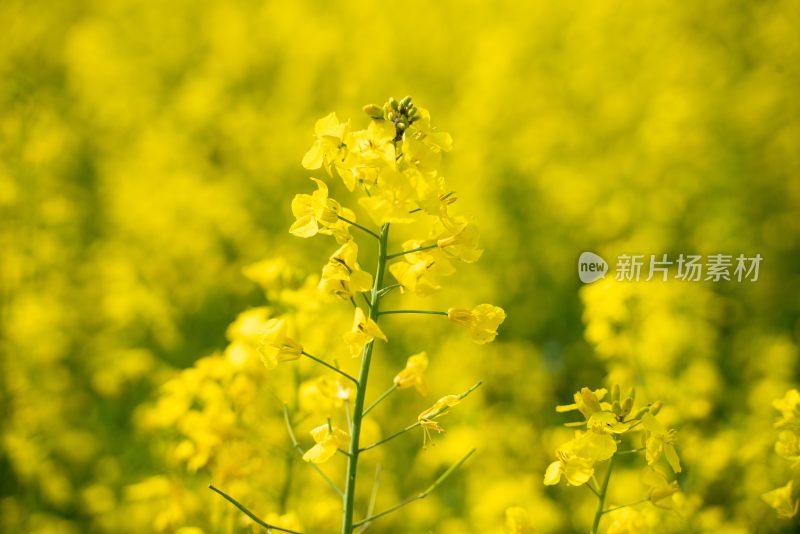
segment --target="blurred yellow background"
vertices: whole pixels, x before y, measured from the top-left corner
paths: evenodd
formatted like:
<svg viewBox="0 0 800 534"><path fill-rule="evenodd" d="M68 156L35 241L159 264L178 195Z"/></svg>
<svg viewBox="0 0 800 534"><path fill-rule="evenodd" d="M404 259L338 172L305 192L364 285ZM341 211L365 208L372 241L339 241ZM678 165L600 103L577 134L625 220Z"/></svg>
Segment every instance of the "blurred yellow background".
<svg viewBox="0 0 800 534"><path fill-rule="evenodd" d="M311 187L300 161L311 142L315 120L332 111L364 127L361 105L410 94L456 142L443 162L449 183L480 228L486 251L478 264L465 266L428 307L495 302L509 313L496 344L475 348L462 332L416 318L390 324L396 342L376 360L372 384L387 383L409 355L423 348L431 353L430 399L397 395L367 434L399 429L433 400L482 379L485 385L447 418L447 434L425 452L415 435L382 451L362 467L368 480L378 459L384 464L379 509L421 490L448 464L475 445L479 453L435 495L373 525L374 532L502 533L508 507L522 507L541 533L587 532L594 496L580 488L544 487L541 479L557 445L570 433L554 410L582 386L636 385L643 399L665 401L664 418L679 431L684 516L649 510L642 532L794 532L798 522L778 519L759 495L786 482L790 464L774 454L773 401L798 383L800 320L800 32L800 3L793 0L753 2L468 2L76 1L4 0L0 5L0 495L0 530L29 533L137 532L251 532L239 513L204 487L213 480L264 514L295 513L307 532L336 532L340 504L306 466L289 463L280 401L292 397L291 374L314 375L310 364L233 374L212 357L244 335L237 314L265 303L264 292L241 271L259 260L280 258L303 276L318 273L331 251L328 241L302 241L288 234L291 198ZM760 254L764 257L758 282L579 283L575 260L586 249L611 260L620 254ZM626 502L638 475L632 466L611 483L614 502ZM291 492L283 491L287 467L296 471Z"/></svg>

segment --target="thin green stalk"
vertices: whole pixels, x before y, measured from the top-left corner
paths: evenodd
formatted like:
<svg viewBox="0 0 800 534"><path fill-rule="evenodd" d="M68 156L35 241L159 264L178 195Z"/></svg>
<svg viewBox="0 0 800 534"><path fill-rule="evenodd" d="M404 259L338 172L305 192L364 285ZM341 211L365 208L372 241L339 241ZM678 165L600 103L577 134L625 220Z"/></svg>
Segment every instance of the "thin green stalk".
<svg viewBox="0 0 800 534"><path fill-rule="evenodd" d="M633 506L647 502L651 499L648 498L644 498L644 499L623 505L618 506L607 509L601 513L606 514L624 508Z"/></svg>
<svg viewBox="0 0 800 534"><path fill-rule="evenodd" d="M365 416L375 407L398 388L397 384L393 384L385 391L372 403L364 411L363 416Z"/></svg>
<svg viewBox="0 0 800 534"><path fill-rule="evenodd" d="M348 374L343 371L319 358L316 357L310 354L305 351L302 351L301 354L324 366L337 373L358 385L357 379Z"/></svg>
<svg viewBox="0 0 800 534"><path fill-rule="evenodd" d="M336 215L338 219L349 224L354 227L355 227L361 230L379 240L382 238L379 235L371 230L357 223L339 215Z"/></svg>
<svg viewBox="0 0 800 534"><path fill-rule="evenodd" d="M598 501L592 527L590 534L597 534L599 531L599 525L604 512L603 509L610 479L613 468L615 458L613 455L610 460L599 492Z"/></svg>
<svg viewBox="0 0 800 534"><path fill-rule="evenodd" d="M633 454L644 451L647 449L643 447L641 448L627 450L617 451L616 454Z"/></svg>
<svg viewBox="0 0 800 534"><path fill-rule="evenodd" d="M383 297L390 293L394 289L402 287L401 284L396 283L389 286L385 287L380 290L379 295L381 297Z"/></svg>
<svg viewBox="0 0 800 534"><path fill-rule="evenodd" d="M388 310L379 313L378 315L403 314L418 314L441 315L446 316L449 314L445 311L418 310Z"/></svg>
<svg viewBox="0 0 800 534"><path fill-rule="evenodd" d="M385 443L419 426L420 426L420 422L418 421L384 438L360 449L360 453L369 450Z"/></svg>
<svg viewBox="0 0 800 534"><path fill-rule="evenodd" d="M391 260L397 257L400 257L404 255L418 252L431 249L438 247L438 244L427 245L418 247L405 251L394 253L387 256L387 259Z"/></svg>
<svg viewBox="0 0 800 534"><path fill-rule="evenodd" d="M373 485L367 510L367 517L372 516L375 506L380 485L381 464L377 463L376 468ZM364 534L368 530L372 523L367 522L362 525L356 534Z"/></svg>
<svg viewBox="0 0 800 534"><path fill-rule="evenodd" d="M217 488L210 483L207 487L221 496L236 507L256 523L269 531L277 531L292 534L302 534L300 532L283 528L273 525L267 523L261 519L231 496Z"/></svg>
<svg viewBox="0 0 800 534"><path fill-rule="evenodd" d="M369 516L356 522L354 526L359 526L363 524L369 523L381 517L391 513L411 503L425 498L431 493L466 462L477 450L473 449L457 462L451 466L430 486L426 490L387 509L377 514Z"/></svg>
<svg viewBox="0 0 800 534"><path fill-rule="evenodd" d="M287 429L292 445L299 453L302 456L305 452L298 442L292 426L287 406L284 403L283 410L284 418ZM343 492L336 485L322 470L316 463L310 463L311 467L321 476L336 493L343 497Z"/></svg>
<svg viewBox="0 0 800 534"><path fill-rule="evenodd" d="M354 525L353 520L359 448L359 443L364 406L374 342L373 340L364 347L353 410L353 418L350 447L347 469L347 474L343 506L343 517L341 534L352 534ZM383 286L387 260L387 250L389 230L389 224L384 224L381 229L379 237L378 260L370 301L369 318L377 322L379 316L380 290Z"/></svg>

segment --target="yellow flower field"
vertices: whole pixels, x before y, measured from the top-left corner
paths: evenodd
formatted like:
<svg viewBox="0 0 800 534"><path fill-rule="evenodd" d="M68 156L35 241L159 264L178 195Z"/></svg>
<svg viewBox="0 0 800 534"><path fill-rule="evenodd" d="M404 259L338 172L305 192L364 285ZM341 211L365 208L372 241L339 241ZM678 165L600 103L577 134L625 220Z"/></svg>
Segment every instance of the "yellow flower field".
<svg viewBox="0 0 800 534"><path fill-rule="evenodd" d="M0 10L0 531L27 533L333 533L486 534L787 533L800 531L800 237L800 4L791 0L755 2L351 2L4 0Z"/></svg>

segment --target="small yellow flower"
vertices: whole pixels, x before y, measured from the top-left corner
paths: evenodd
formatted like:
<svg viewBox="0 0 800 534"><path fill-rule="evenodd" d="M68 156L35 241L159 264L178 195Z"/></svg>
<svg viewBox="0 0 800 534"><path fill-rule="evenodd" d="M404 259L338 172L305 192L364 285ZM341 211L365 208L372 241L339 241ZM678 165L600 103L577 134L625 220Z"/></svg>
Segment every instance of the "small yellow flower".
<svg viewBox="0 0 800 534"><path fill-rule="evenodd" d="M303 347L296 341L287 336L288 327L286 321L282 319L270 319L264 327L262 334L261 341L258 347L258 351L265 366L269 369L275 368L279 363L298 359L303 351Z"/></svg>
<svg viewBox="0 0 800 534"><path fill-rule="evenodd" d="M629 430L631 426L630 423L625 423L618 420L614 413L607 411L600 411L591 415L587 421L587 428L594 432L609 434L621 434Z"/></svg>
<svg viewBox="0 0 800 534"><path fill-rule="evenodd" d="M792 389L787 392L783 398L774 400L772 406L781 413L781 417L775 424L776 428L792 428L796 430L800 430L800 392L796 389Z"/></svg>
<svg viewBox="0 0 800 534"><path fill-rule="evenodd" d="M372 276L361 269L357 261L358 247L354 241L348 241L335 252L324 267L318 288L325 292L330 293L347 300L355 297L357 293L369 290L372 285Z"/></svg>
<svg viewBox="0 0 800 534"><path fill-rule="evenodd" d="M414 192L409 179L407 175L390 167L386 167L381 170L374 187L370 188L370 196L359 198L359 203L378 226L388 223L403 224L414 222L414 218L410 214Z"/></svg>
<svg viewBox="0 0 800 534"><path fill-rule="evenodd" d="M793 482L791 480L784 486L762 494L762 499L770 506L776 510L778 516L782 518L789 519L793 517L797 514L798 510L799 500L792 498L793 488Z"/></svg>
<svg viewBox="0 0 800 534"><path fill-rule="evenodd" d="M336 453L339 448L346 447L349 443L349 433L334 426L333 427L326 423L311 430L311 434L316 444L303 455L303 461L319 464L327 461Z"/></svg>
<svg viewBox="0 0 800 534"><path fill-rule="evenodd" d="M394 384L400 389L415 387L419 394L423 396L427 395L427 384L424 373L428 366L428 359L426 351L410 356L407 361L406 367L394 377Z"/></svg>
<svg viewBox="0 0 800 534"><path fill-rule="evenodd" d="M402 260L389 265L389 271L401 286L401 291L409 290L421 297L428 296L441 288L437 281L437 276L448 276L456 272L447 257L437 248L429 248L424 250L405 254ZM424 241L410 240L403 243L402 247L405 252L415 249L434 245L433 241Z"/></svg>
<svg viewBox="0 0 800 534"><path fill-rule="evenodd" d="M497 335L497 328L506 319L506 314L502 308L488 304L481 304L472 309L452 308L448 309L448 317L453 323L470 328L471 339L478 344L483 344L493 341Z"/></svg>
<svg viewBox="0 0 800 534"><path fill-rule="evenodd" d="M452 138L449 133L437 131L430 126L430 113L423 108L417 107L419 120L414 122L404 133L402 150L405 164L412 166L424 173L433 175L437 173L441 158L441 152L446 152L452 149Z"/></svg>
<svg viewBox="0 0 800 534"><path fill-rule="evenodd" d="M556 411L560 413L577 410L588 420L594 413L611 408L609 404L600 402L607 395L607 390L603 388L598 389L593 391L587 387L583 387L582 389L574 394L575 403L567 405L560 405L556 406Z"/></svg>
<svg viewBox="0 0 800 534"><path fill-rule="evenodd" d="M775 444L775 452L792 463L792 467L800 466L800 436L792 431L784 430L779 433L778 440Z"/></svg>
<svg viewBox="0 0 800 534"><path fill-rule="evenodd" d="M344 381L338 377L321 376L302 383L299 389L299 404L302 411L313 413L331 413L334 409L341 408L344 404L344 402L353 398L354 390Z"/></svg>
<svg viewBox="0 0 800 534"><path fill-rule="evenodd" d="M310 170L317 169L324 165L329 174L331 164L341 160L341 150L343 147L343 140L349 127L349 121L345 123L340 123L335 113L330 114L318 120L315 125L315 140L311 147L304 156L302 162L303 167Z"/></svg>
<svg viewBox="0 0 800 534"><path fill-rule="evenodd" d="M441 288L432 275L432 269L435 265L434 261L423 260L415 263L410 263L406 261L397 262L389 266L389 271L401 286L402 290L409 290L421 297L429 296Z"/></svg>
<svg viewBox="0 0 800 534"><path fill-rule="evenodd" d="M449 255L467 263L471 263L477 261L482 254L483 250L479 247L480 235L476 226L462 217L451 217L441 217L440 221L444 228L444 232L438 237L437 242L438 247L444 252Z"/></svg>
<svg viewBox="0 0 800 534"><path fill-rule="evenodd" d="M647 463L652 466L663 454L675 473L679 473L681 469L679 458L675 449L673 443L677 441L677 431L673 430L667 430L653 415L648 412L643 415L641 421L645 430L644 439Z"/></svg>
<svg viewBox="0 0 800 534"><path fill-rule="evenodd" d="M577 432L574 439L560 446L556 451L557 460L548 466L544 478L544 485L556 485L563 474L569 484L577 486L586 483L593 476L595 463L609 459L618 450L614 438L607 434L593 431Z"/></svg>
<svg viewBox="0 0 800 534"><path fill-rule="evenodd" d="M350 332L345 333L343 337L346 343L351 356L356 357L361 354L365 346L376 338L383 340L384 342L388 341L385 335L380 329L375 321L365 316L361 308L356 308L354 318L353 326Z"/></svg>
<svg viewBox="0 0 800 534"><path fill-rule="evenodd" d="M441 398L432 406L419 414L418 418L418 422L423 431L423 448L431 441L431 430L442 434L445 430L434 420L442 416L449 412L450 408L456 405L464 398L463 395L458 395L452 394Z"/></svg>
<svg viewBox="0 0 800 534"><path fill-rule="evenodd" d="M675 504L673 500L673 496L680 491L677 481L668 482L666 478L656 470L648 468L646 469L643 477L643 481L648 490L648 499L657 507L668 509L672 509Z"/></svg>
<svg viewBox="0 0 800 534"><path fill-rule="evenodd" d="M379 121L372 121L366 129L350 133L345 137L345 143L348 148L348 152L338 170L348 190L353 191L357 185L371 186L378 182L377 174L382 167L396 168L395 147L394 143L395 131L394 125L386 121Z"/></svg>
<svg viewBox="0 0 800 534"><path fill-rule="evenodd" d="M292 211L296 219L289 231L294 235L305 238L311 237L319 233L331 233L327 228L339 221L338 217L341 207L338 202L328 197L328 187L323 181L311 178L317 185L319 189L311 194L296 194L292 202Z"/></svg>

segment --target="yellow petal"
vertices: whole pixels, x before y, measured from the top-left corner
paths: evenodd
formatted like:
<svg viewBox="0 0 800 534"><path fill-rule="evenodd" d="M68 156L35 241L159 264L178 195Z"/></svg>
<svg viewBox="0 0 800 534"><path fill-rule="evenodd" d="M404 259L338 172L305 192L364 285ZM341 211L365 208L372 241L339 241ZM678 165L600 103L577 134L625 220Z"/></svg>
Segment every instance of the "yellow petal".
<svg viewBox="0 0 800 534"><path fill-rule="evenodd" d="M315 141L309 150L307 151L302 160L302 166L306 169L313 170L318 169L322 166L324 158L324 153L322 149L320 141Z"/></svg>
<svg viewBox="0 0 800 534"><path fill-rule="evenodd" d="M544 485L557 485L561 478L561 465L560 461L556 461L551 463L548 467L544 476Z"/></svg>
<svg viewBox="0 0 800 534"><path fill-rule="evenodd" d="M299 237L306 238L312 237L318 233L319 229L316 219L310 215L306 215L297 219L290 228L289 232L294 235Z"/></svg>

